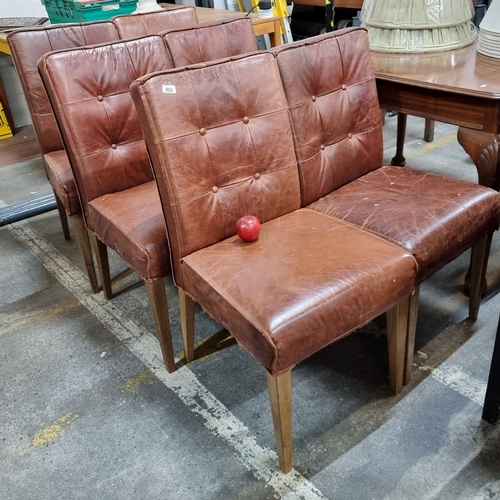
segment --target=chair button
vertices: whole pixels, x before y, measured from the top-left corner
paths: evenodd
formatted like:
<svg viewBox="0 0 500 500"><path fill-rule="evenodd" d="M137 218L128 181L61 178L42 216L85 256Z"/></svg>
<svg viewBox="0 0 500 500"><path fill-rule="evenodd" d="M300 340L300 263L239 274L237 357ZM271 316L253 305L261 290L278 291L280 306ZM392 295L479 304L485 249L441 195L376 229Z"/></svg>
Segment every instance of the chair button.
<svg viewBox="0 0 500 500"><path fill-rule="evenodd" d="M260 173L255 173L254 176L255 179L258 180L259 180L261 176Z"/></svg>
<svg viewBox="0 0 500 500"><path fill-rule="evenodd" d="M321 150L325 150L325 145L322 144L320 147Z"/></svg>
<svg viewBox="0 0 500 500"><path fill-rule="evenodd" d="M200 128L199 132L201 136L204 136L206 134L206 130L204 128Z"/></svg>
<svg viewBox="0 0 500 500"><path fill-rule="evenodd" d="M246 115L242 120L244 124L248 124L249 123L249 119Z"/></svg>
<svg viewBox="0 0 500 500"><path fill-rule="evenodd" d="M213 186L212 188L212 192L215 193L217 193L219 189L217 186Z"/></svg>
<svg viewBox="0 0 500 500"><path fill-rule="evenodd" d="M103 101L103 97L102 95L98 95L97 98L98 101L101 102Z"/></svg>
<svg viewBox="0 0 500 500"><path fill-rule="evenodd" d="M117 145L115 144L113 144L111 145L112 149L117 149Z"/></svg>
<svg viewBox="0 0 500 500"><path fill-rule="evenodd" d="M342 84L341 88L342 90L346 90L347 88L348 87L344 84Z"/></svg>
<svg viewBox="0 0 500 500"><path fill-rule="evenodd" d="M316 97L314 94L312 97L312 101L315 102L316 101Z"/></svg>
<svg viewBox="0 0 500 500"><path fill-rule="evenodd" d="M347 137L349 138L347 139L351 139L352 137L352 133L348 133Z"/></svg>

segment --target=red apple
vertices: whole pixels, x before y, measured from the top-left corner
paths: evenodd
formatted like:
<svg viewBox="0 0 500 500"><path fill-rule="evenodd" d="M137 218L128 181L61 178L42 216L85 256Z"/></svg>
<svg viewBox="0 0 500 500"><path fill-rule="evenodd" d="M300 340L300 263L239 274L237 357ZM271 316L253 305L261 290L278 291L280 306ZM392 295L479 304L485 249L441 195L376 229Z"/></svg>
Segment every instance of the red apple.
<svg viewBox="0 0 500 500"><path fill-rule="evenodd" d="M247 242L251 242L255 241L258 237L260 232L260 222L258 218L251 215L247 215L242 217L236 222L235 229L237 234L243 241Z"/></svg>

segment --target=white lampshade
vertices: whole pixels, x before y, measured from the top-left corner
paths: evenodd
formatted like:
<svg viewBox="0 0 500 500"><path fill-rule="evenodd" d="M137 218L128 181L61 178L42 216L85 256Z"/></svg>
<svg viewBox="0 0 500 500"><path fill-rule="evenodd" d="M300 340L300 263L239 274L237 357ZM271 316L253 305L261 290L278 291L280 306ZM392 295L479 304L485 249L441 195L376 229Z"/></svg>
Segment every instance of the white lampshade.
<svg viewBox="0 0 500 500"><path fill-rule="evenodd" d="M500 34L500 0L493 0L490 5L480 25L480 30Z"/></svg>
<svg viewBox="0 0 500 500"><path fill-rule="evenodd" d="M447 50L463 47L473 42L477 36L477 30L471 20L474 15L474 8L472 0L365 0L361 13L362 25L366 27L368 31L371 49L375 51L390 52L427 52Z"/></svg>
<svg viewBox="0 0 500 500"><path fill-rule="evenodd" d="M489 57L500 59L500 0L493 0L488 9L479 27L479 36L477 48L478 52Z"/></svg>

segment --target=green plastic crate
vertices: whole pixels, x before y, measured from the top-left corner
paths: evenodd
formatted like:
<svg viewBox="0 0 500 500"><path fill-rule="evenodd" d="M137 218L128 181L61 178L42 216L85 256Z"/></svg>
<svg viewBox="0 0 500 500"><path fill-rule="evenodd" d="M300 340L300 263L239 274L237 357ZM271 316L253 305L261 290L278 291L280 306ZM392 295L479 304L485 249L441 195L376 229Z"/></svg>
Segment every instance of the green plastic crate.
<svg viewBox="0 0 500 500"><path fill-rule="evenodd" d="M137 4L137 0L110 0L94 1L83 3L71 0L41 0L47 12L49 19L52 24L61 23L73 23L88 22L108 19L117 15L129 14L136 10Z"/></svg>

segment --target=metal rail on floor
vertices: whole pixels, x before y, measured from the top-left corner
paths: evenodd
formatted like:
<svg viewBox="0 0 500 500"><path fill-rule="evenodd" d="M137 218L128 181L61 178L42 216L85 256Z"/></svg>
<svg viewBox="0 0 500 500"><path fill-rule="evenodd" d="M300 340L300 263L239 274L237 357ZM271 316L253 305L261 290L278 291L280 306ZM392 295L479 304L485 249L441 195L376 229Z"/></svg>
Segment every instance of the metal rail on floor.
<svg viewBox="0 0 500 500"><path fill-rule="evenodd" d="M0 208L0 227L44 213L53 210L57 208L55 199L53 193L47 195L23 201Z"/></svg>

